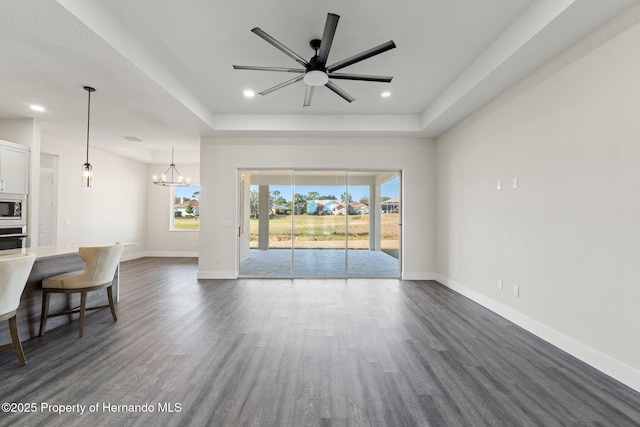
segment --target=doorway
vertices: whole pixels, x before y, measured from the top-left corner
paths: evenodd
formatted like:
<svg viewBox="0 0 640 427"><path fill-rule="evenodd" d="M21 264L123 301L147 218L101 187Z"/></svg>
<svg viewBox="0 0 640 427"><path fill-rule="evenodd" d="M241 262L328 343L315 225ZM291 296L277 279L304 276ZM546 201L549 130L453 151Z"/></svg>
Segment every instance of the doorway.
<svg viewBox="0 0 640 427"><path fill-rule="evenodd" d="M240 229L239 234L239 276L247 277L401 277L401 172L396 170L307 170L299 169L273 170L269 169L253 170L239 170Z"/></svg>
<svg viewBox="0 0 640 427"><path fill-rule="evenodd" d="M40 187L39 196L38 229L37 245L42 246L55 245L57 242L57 187L58 162L58 156L46 153L41 153L40 158L40 168L39 183Z"/></svg>

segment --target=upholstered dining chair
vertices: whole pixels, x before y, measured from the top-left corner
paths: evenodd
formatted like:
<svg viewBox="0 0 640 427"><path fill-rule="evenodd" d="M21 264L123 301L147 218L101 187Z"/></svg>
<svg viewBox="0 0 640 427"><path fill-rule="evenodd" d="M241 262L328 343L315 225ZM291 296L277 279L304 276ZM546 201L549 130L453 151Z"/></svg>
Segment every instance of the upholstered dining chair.
<svg viewBox="0 0 640 427"><path fill-rule="evenodd" d="M43 293L41 319L39 335L44 335L47 318L74 313L79 313L79 337L83 336L85 317L85 312L110 307L113 320L117 320L112 291L112 284L123 249L122 243L106 246L80 247L78 253L85 263L85 270L62 274L43 279L42 284ZM62 293L67 294L80 293L80 306L60 313L48 314L50 297L51 293ZM87 293L106 288L109 304L86 308Z"/></svg>
<svg viewBox="0 0 640 427"><path fill-rule="evenodd" d="M19 337L17 326L17 311L23 291L35 260L35 255L31 254L24 255L10 255L0 256L0 321L8 320L12 343L0 346L0 349L5 349L13 347L21 365L25 365L26 361Z"/></svg>

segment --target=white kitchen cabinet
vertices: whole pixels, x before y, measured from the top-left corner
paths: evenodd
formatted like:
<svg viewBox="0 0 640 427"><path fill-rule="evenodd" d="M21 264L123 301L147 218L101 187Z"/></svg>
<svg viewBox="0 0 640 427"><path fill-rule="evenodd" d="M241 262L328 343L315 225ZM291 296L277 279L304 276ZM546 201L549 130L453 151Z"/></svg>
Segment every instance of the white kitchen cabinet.
<svg viewBox="0 0 640 427"><path fill-rule="evenodd" d="M28 194L29 149L25 146L5 141L0 140L0 193Z"/></svg>

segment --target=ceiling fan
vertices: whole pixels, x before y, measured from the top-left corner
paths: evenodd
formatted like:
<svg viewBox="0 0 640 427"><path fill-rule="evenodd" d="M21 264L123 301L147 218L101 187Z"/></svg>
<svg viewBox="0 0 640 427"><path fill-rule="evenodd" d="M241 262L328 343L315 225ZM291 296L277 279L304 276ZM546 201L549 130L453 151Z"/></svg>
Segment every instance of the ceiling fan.
<svg viewBox="0 0 640 427"><path fill-rule="evenodd" d="M295 77L259 93L261 95L265 95L302 80L307 86L303 106L310 106L315 87L325 86L347 101L352 103L355 99L331 80L336 79L381 82L389 83L394 77L346 73L338 73L337 71L348 66L397 47L392 40L357 54L328 66L326 64L340 16L329 12L325 25L322 40L314 39L310 41L311 48L315 50L315 55L308 61L256 26L251 31L293 59L304 68L293 68L233 65L234 69L241 70L250 70L284 72L299 74Z"/></svg>

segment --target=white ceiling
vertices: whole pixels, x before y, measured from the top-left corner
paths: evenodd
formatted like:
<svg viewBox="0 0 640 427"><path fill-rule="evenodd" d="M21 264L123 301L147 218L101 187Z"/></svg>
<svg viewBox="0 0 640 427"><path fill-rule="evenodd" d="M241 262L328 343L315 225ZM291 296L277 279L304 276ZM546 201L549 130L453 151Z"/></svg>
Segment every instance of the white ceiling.
<svg viewBox="0 0 640 427"><path fill-rule="evenodd" d="M167 163L172 146L176 148L176 162L198 162L200 135L369 135L436 136L635 3L639 0L405 0L397 3L387 0L194 0L172 1L144 0L0 0L0 118L40 118L44 132L81 144L86 142L87 93L81 88L87 84L96 88L91 104L91 144L148 163ZM391 83L335 81L357 99L350 104L323 86L315 92L311 107L302 108L305 86L302 81L267 95L248 99L242 95L245 88L259 92L293 77L287 73L233 70L232 64L283 67L297 67L295 62L249 30L257 26L306 59L314 55L308 41L321 37L328 12L341 16L327 63L333 63L392 39L397 48L345 68L341 72L395 76ZM29 109L30 104L42 104L48 111L38 114ZM393 93L388 99L379 96L385 89ZM139 137L140 142L128 141L125 136Z"/></svg>

